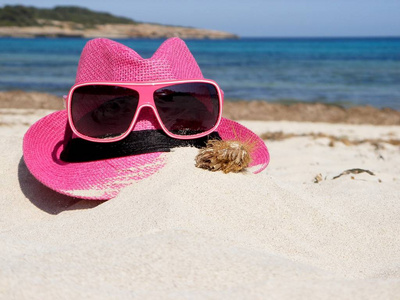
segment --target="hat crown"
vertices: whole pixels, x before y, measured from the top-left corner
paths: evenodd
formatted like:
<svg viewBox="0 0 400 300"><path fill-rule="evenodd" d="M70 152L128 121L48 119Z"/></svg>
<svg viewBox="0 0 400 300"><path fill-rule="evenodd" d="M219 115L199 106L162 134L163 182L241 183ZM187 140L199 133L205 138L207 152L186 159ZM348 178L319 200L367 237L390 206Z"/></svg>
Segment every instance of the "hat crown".
<svg viewBox="0 0 400 300"><path fill-rule="evenodd" d="M130 82L134 81L141 82L165 80L198 79L203 78L202 73L196 61L183 40L176 38L171 38L165 41L158 49L151 58L145 59L140 56L136 51L120 43L104 38L97 38L87 42L82 52L78 67L76 79L76 83L91 82L91 81Z"/></svg>

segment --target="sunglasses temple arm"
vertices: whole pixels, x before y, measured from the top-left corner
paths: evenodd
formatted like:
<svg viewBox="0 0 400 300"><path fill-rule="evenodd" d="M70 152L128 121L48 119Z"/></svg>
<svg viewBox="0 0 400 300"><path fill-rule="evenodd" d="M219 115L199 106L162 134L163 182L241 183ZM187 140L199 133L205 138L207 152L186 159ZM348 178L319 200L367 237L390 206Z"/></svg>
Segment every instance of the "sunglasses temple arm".
<svg viewBox="0 0 400 300"><path fill-rule="evenodd" d="M63 144L64 148L64 150L70 140L72 139L73 133L73 132L70 126L68 121L67 121L65 130L64 135Z"/></svg>

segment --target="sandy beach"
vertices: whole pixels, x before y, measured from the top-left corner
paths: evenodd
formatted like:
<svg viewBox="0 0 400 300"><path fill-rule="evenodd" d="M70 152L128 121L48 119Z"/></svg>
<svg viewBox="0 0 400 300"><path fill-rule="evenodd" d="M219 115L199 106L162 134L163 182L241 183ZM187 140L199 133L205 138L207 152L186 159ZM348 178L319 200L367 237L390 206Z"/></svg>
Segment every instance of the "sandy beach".
<svg viewBox="0 0 400 300"><path fill-rule="evenodd" d="M114 199L107 201L87 201L61 195L40 184L27 170L22 154L22 138L29 126L52 111L47 106L17 106L13 97L14 105L0 107L1 167L0 256L0 299L11 299L189 299L398 299L400 292L400 192L400 124L396 122L397 111L391 111L394 121L385 125L375 125L376 121L360 118L358 122L335 118L331 123L301 117L303 122L288 117L274 120L250 120L240 115L244 108L225 113L236 114L240 122L264 138L271 155L270 165L260 174L226 174L194 168L194 158L199 150L192 148L181 148L165 154L168 163L156 174L126 188ZM285 115L295 116L289 109Z"/></svg>

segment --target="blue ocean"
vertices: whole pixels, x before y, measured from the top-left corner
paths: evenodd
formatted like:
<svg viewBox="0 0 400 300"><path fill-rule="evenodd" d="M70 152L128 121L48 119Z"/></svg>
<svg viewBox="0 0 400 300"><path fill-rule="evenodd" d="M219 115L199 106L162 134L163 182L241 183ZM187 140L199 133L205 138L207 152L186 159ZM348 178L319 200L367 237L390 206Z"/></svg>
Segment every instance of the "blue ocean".
<svg viewBox="0 0 400 300"><path fill-rule="evenodd" d="M224 91L226 100L258 100L276 102L318 102L338 104L348 107L358 105L371 105L379 108L388 107L400 110L400 38L293 39L265 38L252 39L244 38L236 40L190 40L186 41L202 70L204 77L216 80ZM28 39L0 38L0 90L40 91L60 95L66 94L73 83L81 51L87 40L83 39L52 39L44 38ZM164 40L134 39L125 39L120 42L134 49L143 57L149 58Z"/></svg>

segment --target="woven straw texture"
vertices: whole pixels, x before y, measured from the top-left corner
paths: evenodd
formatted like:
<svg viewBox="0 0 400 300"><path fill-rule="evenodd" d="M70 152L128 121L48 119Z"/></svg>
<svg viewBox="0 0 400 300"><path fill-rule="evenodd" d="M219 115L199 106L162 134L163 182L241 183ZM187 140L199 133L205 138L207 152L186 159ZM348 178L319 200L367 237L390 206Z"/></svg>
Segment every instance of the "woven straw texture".
<svg viewBox="0 0 400 300"><path fill-rule="evenodd" d="M200 68L184 42L178 38L172 38L165 41L158 49L150 59L144 59L136 52L130 48L117 42L106 39L96 39L89 41L83 49L78 67L76 79L76 83L95 81L150 81L184 79L198 79L203 78Z"/></svg>
<svg viewBox="0 0 400 300"><path fill-rule="evenodd" d="M115 197L123 187L150 176L156 172L166 164L165 154L159 153L152 153L90 162L76 163L68 163L61 160L60 155L63 149L65 130L67 123L67 111L60 111L49 115L35 123L25 134L23 148L25 163L32 174L41 182L48 187L60 193L84 199L106 200ZM106 39L96 39L89 41L83 49L77 72L76 83L96 81L149 81L183 79L203 79L202 73L194 58L184 42L178 38L171 38L163 43L150 59L143 59L133 50L119 43ZM218 130L223 140L240 140L253 146L252 159L250 167L252 172L257 173L265 169L269 161L269 153L263 141L255 134L243 126L233 121L223 118ZM133 130L161 129L151 109L145 108L141 112Z"/></svg>

